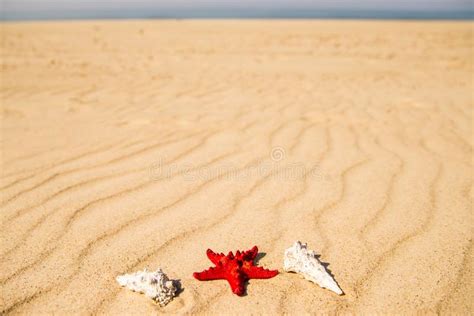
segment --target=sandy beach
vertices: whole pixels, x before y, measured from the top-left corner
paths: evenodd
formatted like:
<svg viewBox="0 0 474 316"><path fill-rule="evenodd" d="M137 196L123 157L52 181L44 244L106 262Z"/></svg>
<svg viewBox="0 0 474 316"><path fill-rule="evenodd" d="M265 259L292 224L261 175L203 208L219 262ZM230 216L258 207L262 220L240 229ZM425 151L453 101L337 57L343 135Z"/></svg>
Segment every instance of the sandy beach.
<svg viewBox="0 0 474 316"><path fill-rule="evenodd" d="M2 23L1 74L0 309L2 314L72 314L189 313L193 314L412 313L473 314L474 308L472 228L473 224L473 22L194 20L107 21ZM249 249L256 244L260 251L259 266L280 270L280 274L269 280L250 280L245 297L233 295L226 281L199 282L191 275L212 265L205 255L207 247L219 252ZM346 295L339 296L282 269L284 250L299 239L320 254ZM184 290L167 306L160 308L149 299L120 287L114 279L119 274L160 267L172 278L180 279Z"/></svg>

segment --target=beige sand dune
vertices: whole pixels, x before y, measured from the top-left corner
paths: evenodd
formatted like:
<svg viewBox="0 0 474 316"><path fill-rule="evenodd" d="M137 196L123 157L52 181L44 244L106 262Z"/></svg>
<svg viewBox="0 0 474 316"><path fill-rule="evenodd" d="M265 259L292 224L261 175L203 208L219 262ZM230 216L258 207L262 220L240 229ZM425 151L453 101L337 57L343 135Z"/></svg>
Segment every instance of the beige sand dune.
<svg viewBox="0 0 474 316"><path fill-rule="evenodd" d="M2 23L1 128L1 255L0 278L2 313L207 313L369 313L449 312L467 314L473 312L472 246L473 152L473 22L244 21L89 21L85 22ZM346 295L340 297L295 275L283 273L269 280L251 280L244 298L233 295L225 281L199 282L191 274L210 266L204 251L209 247L219 252L249 248L256 244L264 254L259 264L282 271L283 251L299 238L322 255ZM169 305L161 309L146 298L118 287L114 276L144 268L163 268L172 278L180 278L185 290Z"/></svg>

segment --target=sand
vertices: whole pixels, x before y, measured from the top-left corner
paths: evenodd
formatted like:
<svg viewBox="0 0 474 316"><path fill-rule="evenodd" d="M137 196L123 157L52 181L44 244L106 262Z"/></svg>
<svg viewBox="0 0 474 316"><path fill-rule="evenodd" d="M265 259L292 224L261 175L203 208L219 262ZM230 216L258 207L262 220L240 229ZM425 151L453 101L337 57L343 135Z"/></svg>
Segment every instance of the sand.
<svg viewBox="0 0 474 316"><path fill-rule="evenodd" d="M1 144L1 310L5 313L107 314L148 313L268 314L333 313L473 313L472 245L473 155L473 22L278 21L169 21L2 23ZM199 282L191 274L212 265L205 255L207 247L219 252L260 246L260 266L282 269L283 251L296 240L306 241L325 261L346 295L338 296L288 272L268 280L251 280L244 298L233 295L225 281ZM184 289L174 301L162 309L145 297L118 287L115 276L145 268L162 268L170 277L180 279Z"/></svg>

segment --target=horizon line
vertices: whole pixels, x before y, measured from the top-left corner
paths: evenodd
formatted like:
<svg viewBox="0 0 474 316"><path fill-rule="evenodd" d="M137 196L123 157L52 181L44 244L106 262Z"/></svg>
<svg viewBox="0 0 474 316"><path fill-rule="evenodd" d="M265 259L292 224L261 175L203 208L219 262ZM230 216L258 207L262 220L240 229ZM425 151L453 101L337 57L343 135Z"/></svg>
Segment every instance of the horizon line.
<svg viewBox="0 0 474 316"><path fill-rule="evenodd" d="M474 20L474 10L387 10L343 9L307 10L301 9L265 9L255 10L237 9L233 10L211 9L167 10L145 10L141 9L125 11L121 9L103 9L101 10L66 10L41 12L32 12L4 11L0 16L0 21L43 21L66 20L91 20L95 19L106 20L137 19L164 19L241 19L243 20L250 19L351 19L358 20L363 19L386 20Z"/></svg>

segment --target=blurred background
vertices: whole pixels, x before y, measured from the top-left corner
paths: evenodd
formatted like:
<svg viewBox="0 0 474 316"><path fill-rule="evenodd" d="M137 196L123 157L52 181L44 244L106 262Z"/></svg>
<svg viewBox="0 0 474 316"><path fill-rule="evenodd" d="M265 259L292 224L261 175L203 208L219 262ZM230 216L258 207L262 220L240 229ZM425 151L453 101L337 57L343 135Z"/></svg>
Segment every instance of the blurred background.
<svg viewBox="0 0 474 316"><path fill-rule="evenodd" d="M327 18L420 19L473 19L473 2L469 0L420 0L414 1L404 0L396 1L374 0L341 0L337 1L323 0L232 0L222 1L200 0L116 0L109 1L101 0L96 1L90 0L77 1L73 0L1 0L1 20L72 19L158 18Z"/></svg>

